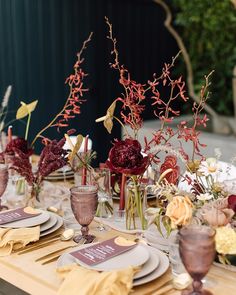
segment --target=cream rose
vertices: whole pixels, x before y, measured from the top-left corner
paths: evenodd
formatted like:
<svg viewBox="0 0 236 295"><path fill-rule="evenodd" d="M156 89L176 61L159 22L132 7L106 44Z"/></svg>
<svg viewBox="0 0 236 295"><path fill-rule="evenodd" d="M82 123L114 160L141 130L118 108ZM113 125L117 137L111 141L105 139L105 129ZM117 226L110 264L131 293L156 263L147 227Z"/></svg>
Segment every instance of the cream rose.
<svg viewBox="0 0 236 295"><path fill-rule="evenodd" d="M193 210L193 206L191 201L188 196L175 196L171 202L167 205L166 212L166 216L168 216L171 220L171 227L173 228L177 228L175 227L185 225L189 224L192 218Z"/></svg>

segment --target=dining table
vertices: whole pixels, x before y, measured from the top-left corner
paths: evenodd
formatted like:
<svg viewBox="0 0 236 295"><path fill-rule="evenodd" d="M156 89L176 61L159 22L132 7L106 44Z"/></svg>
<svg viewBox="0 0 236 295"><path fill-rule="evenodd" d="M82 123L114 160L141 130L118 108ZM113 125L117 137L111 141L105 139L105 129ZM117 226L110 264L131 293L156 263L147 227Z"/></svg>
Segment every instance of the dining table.
<svg viewBox="0 0 236 295"><path fill-rule="evenodd" d="M62 283L62 280L56 271L57 267L57 261L42 265L41 261L35 261L40 257L46 255L51 252L67 247L76 245L73 240L65 241L57 240L52 243L33 251L28 252L20 255L17 252L7 256L0 257L0 277L7 282L32 295L56 295ZM207 287L214 295L222 295L225 291L227 295L236 295L236 272L224 268L218 265L213 264L207 275ZM174 289L171 283L172 278L171 267L160 277L150 282L133 288L131 293L134 295L160 295L162 294L181 295L181 290ZM98 231L97 229L99 220L95 220L90 224L89 229L96 237L95 242L101 242L112 238L118 236L133 240L136 238L136 235L125 232L118 231L112 228L106 231ZM55 185L71 187L73 185L71 181L63 182L58 181ZM64 230L63 227L51 234L52 238L60 233ZM71 251L69 248L62 253ZM41 240L34 243L36 246ZM50 235L48 235L46 239L50 239Z"/></svg>
<svg viewBox="0 0 236 295"><path fill-rule="evenodd" d="M72 246L76 243L72 241L57 241L53 243L37 250L20 255L16 253L0 258L0 277L11 284L12 284L30 294L35 295L39 295L43 294L48 295L56 295L59 288L62 282L56 271L57 265L57 261L44 265L34 260L52 251L63 248L65 246ZM225 291L227 295L235 295L236 285L236 273L213 264L207 276L210 280L209 289L214 295L222 295ZM136 295L161 294L180 295L181 291L170 288L171 277L172 277L170 267L165 274L151 282L134 288L132 294ZM121 236L133 240L134 236L129 234L118 232L112 229L105 232L100 232L96 231L97 222L93 222L90 226L90 229L97 237L96 241L102 241L117 236ZM60 228L58 232L63 231Z"/></svg>

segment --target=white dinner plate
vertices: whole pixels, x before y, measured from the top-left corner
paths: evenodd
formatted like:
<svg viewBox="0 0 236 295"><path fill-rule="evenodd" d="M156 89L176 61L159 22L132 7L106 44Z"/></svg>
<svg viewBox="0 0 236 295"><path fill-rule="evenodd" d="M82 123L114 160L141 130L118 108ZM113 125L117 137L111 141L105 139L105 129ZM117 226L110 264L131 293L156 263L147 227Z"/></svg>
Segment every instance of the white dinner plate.
<svg viewBox="0 0 236 295"><path fill-rule="evenodd" d="M155 269L152 265L153 269L154 268L152 272L150 266L149 271L147 275L140 275L139 279L136 276L134 277L133 286L138 286L152 281L163 275L167 270L169 266L169 261L166 255L162 252L154 248L147 246L143 246L146 248L150 255L150 257L148 261L144 264L143 268L144 268L146 264L151 262L147 262L150 260L154 260L159 261L159 263ZM78 261L74 256L70 255L71 251L62 255L61 255L57 262L57 267L62 267L68 265L70 265L78 262ZM81 247L76 248L80 250ZM140 273L141 274L141 270Z"/></svg>
<svg viewBox="0 0 236 295"><path fill-rule="evenodd" d="M57 170L51 173L50 175L58 173L68 173L73 172L70 166L65 166L61 168L60 168Z"/></svg>
<svg viewBox="0 0 236 295"><path fill-rule="evenodd" d="M156 269L157 269L160 263L160 261L159 256L155 255L153 252L148 249L149 253L149 258L146 263L144 263L140 271L134 275L134 279L139 279L146 276L152 272Z"/></svg>
<svg viewBox="0 0 236 295"><path fill-rule="evenodd" d="M42 232L51 228L56 225L58 218L57 220L57 215L55 213L49 212L50 216L49 220L48 220L44 223L40 225L40 232Z"/></svg>
<svg viewBox="0 0 236 295"><path fill-rule="evenodd" d="M58 216L57 215L57 220L56 224L52 227L44 231L40 232L40 237L41 237L45 236L54 232L63 226L64 222L62 217Z"/></svg>
<svg viewBox="0 0 236 295"><path fill-rule="evenodd" d="M60 176L61 177L70 175L74 175L74 173L72 170L67 172L61 173L63 172L54 173L47 175L50 177L56 177Z"/></svg>
<svg viewBox="0 0 236 295"><path fill-rule="evenodd" d="M147 249L150 255L149 258L143 265L141 269L138 273L135 274L134 279L139 279L149 274L159 267L160 261L159 256L158 256L151 251L150 252L148 247ZM70 253L65 253L61 256L60 257L57 262L57 267L60 267L73 264L78 262L79 265L81 263L73 256L69 254L73 251L68 252ZM82 248L78 246L77 250Z"/></svg>
<svg viewBox="0 0 236 295"><path fill-rule="evenodd" d="M58 181L66 179L64 180L66 180L74 178L74 174L69 174L71 175L67 175L63 176L62 175L54 176L48 176L44 178L45 180L50 181Z"/></svg>
<svg viewBox="0 0 236 295"><path fill-rule="evenodd" d="M40 212L42 213L36 216L25 219L20 220L8 223L1 225L1 227L8 228L8 227L13 228L31 227L43 224L44 223L48 220L49 220L50 216L49 212L41 210L38 211L42 211Z"/></svg>
<svg viewBox="0 0 236 295"><path fill-rule="evenodd" d="M160 259L160 262L158 267L152 272L146 276L143 277L139 279L135 279L133 283L133 286L137 286L145 284L150 282L158 278L164 274L167 270L169 266L169 261L166 255L162 252L157 249L150 247L148 247L148 250L154 254L154 255Z"/></svg>
<svg viewBox="0 0 236 295"><path fill-rule="evenodd" d="M83 263L70 254L80 249L82 249L90 246L92 245L83 245L70 252L65 254L61 256L58 262L60 266L73 263L77 263L89 269L93 269L99 271L110 271L125 268L131 265L135 267L136 266L140 266L144 264L144 263L148 261L150 254L148 253L150 253L144 245L139 244L134 248L121 254L114 257L104 262L91 266L89 266ZM70 256L72 257L67 257Z"/></svg>
<svg viewBox="0 0 236 295"><path fill-rule="evenodd" d="M99 271L110 271L124 268L128 266L129 265L134 266L134 267L143 265L149 258L149 252L145 246L139 244L132 249L114 257L109 259L109 260L103 262L95 265L89 266L78 259L79 263L79 264L89 269L93 269ZM92 246L90 245L86 245L87 247Z"/></svg>

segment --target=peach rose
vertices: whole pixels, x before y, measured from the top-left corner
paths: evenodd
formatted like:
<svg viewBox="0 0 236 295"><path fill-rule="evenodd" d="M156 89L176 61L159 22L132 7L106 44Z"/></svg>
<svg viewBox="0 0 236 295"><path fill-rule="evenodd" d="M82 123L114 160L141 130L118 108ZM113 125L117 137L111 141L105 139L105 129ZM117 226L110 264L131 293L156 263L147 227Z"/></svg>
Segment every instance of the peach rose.
<svg viewBox="0 0 236 295"><path fill-rule="evenodd" d="M178 226L186 225L190 223L191 219L192 219L193 207L192 203L188 196L175 196L171 202L167 205L166 212L166 216L168 216L171 220L171 226L172 228L176 228Z"/></svg>

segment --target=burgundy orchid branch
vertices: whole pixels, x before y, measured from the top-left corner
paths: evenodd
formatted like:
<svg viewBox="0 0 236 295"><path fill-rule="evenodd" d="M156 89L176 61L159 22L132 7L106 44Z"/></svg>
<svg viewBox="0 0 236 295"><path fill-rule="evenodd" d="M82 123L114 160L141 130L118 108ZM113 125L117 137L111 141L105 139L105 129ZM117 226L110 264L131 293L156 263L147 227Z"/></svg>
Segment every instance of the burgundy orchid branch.
<svg viewBox="0 0 236 295"><path fill-rule="evenodd" d="M88 91L88 89L84 88L84 84L83 80L88 75L82 70L81 65L84 60L82 56L83 51L87 48L87 44L91 41L92 35L93 33L91 32L87 40L84 41L81 49L77 55L77 60L74 66L74 73L69 76L64 83L68 84L70 89L68 97L63 107L59 113L52 119L48 125L47 125L40 131L38 133L32 141L31 146L33 146L37 139L41 137L46 130L51 127L67 127L69 120L75 117L75 115L80 114L80 105L86 100L82 99L83 93Z"/></svg>
<svg viewBox="0 0 236 295"><path fill-rule="evenodd" d="M130 74L126 68L122 65L120 65L119 60L119 56L118 51L116 46L117 42L116 38L113 37L112 26L107 17L105 20L109 28L109 35L106 37L111 41L113 45L113 49L111 52L112 55L114 55L114 62L110 64L111 68L118 70L120 78L119 77L119 82L123 87L125 92L122 96L117 98L115 101L118 101L122 103L121 117L124 123L129 125L134 132L134 136L136 139L138 131L142 125L143 121L141 115L146 107L142 104L145 99L145 84L141 84L136 82L131 79Z"/></svg>
<svg viewBox="0 0 236 295"><path fill-rule="evenodd" d="M188 122L184 121L182 121L178 127L178 138L186 141L191 141L193 146L191 161L194 162L194 159L195 155L202 156L200 152L200 146L205 147L206 145L199 142L199 139L200 131L197 131L197 127L202 126L205 128L208 120L209 120L206 114L201 119L200 114L204 108L207 101L209 97L209 93L208 89L211 83L209 82L209 78L210 78L214 71L212 71L206 76L205 77L205 85L201 87L199 103L198 105L195 101L192 108L193 114L193 123L191 127L188 126ZM188 158L185 159L189 160Z"/></svg>

